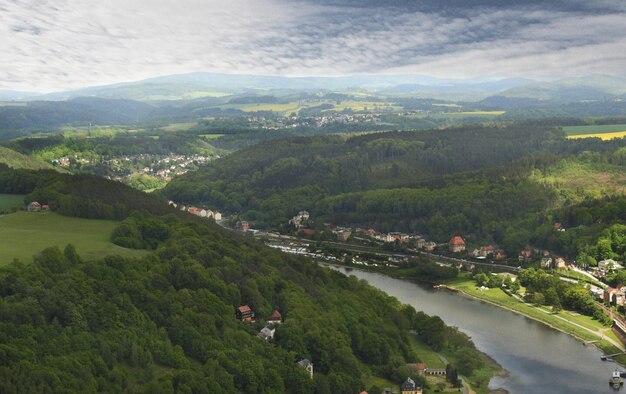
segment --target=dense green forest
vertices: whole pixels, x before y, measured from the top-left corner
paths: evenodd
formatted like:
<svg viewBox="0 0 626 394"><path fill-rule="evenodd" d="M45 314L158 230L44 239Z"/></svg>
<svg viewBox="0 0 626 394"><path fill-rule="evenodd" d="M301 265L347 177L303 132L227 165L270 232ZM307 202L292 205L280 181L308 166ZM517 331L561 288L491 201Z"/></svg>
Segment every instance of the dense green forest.
<svg viewBox="0 0 626 394"><path fill-rule="evenodd" d="M250 149L238 152L199 171L174 179L163 192L167 197L182 202L203 202L250 220L258 227L278 227L301 209L309 210L315 220L374 227L380 231L407 231L423 233L440 242L459 232L473 241L495 242L504 246L510 253L515 253L528 242L536 228L546 223L548 210L579 202L561 192L560 187L531 178L530 173L540 178L564 159L603 163L619 172L624 164L623 155L625 140L602 141L598 139L566 140L561 131L534 122L505 127L491 127L469 126L447 130L379 133L348 137L335 136L287 139L260 144Z"/></svg>
<svg viewBox="0 0 626 394"><path fill-rule="evenodd" d="M113 241L124 246L154 251L140 260L111 255L96 261L86 261L78 256L73 246L48 248L36 255L33 262L14 261L0 270L0 392L34 392L235 392L352 393L361 391L372 375L398 382L411 375L405 363L419 361L409 342L410 329L433 350L459 353L458 371L468 376L483 365L474 346L453 328L446 327L438 317L429 317L352 277L322 268L304 258L286 255L223 229L211 222L170 210L163 202L124 185L89 176L71 176L49 171L15 171L4 167L0 172L1 193L30 193L25 199L37 198L50 204L53 210L73 217L126 218L112 234ZM266 342L257 335L274 309L281 311L285 322L277 327L274 341ZM256 312L256 323L239 322L235 317L235 308L245 303ZM295 363L304 357L314 362L315 374L313 380ZM64 205L69 198L75 209ZM489 377L482 375L485 387Z"/></svg>

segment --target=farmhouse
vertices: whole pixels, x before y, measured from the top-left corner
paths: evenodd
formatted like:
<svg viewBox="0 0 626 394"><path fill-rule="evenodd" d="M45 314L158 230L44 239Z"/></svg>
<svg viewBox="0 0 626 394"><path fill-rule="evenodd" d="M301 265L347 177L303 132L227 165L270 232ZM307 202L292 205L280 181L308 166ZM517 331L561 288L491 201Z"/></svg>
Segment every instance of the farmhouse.
<svg viewBox="0 0 626 394"><path fill-rule="evenodd" d="M40 203L36 201L32 201L34 202L29 203L27 207L27 211L32 212L36 212L41 211L41 207L42 208Z"/></svg>
<svg viewBox="0 0 626 394"><path fill-rule="evenodd" d="M450 239L449 244L449 251L453 253L455 253L464 252L466 249L465 245L465 241L463 239L460 235L455 235Z"/></svg>

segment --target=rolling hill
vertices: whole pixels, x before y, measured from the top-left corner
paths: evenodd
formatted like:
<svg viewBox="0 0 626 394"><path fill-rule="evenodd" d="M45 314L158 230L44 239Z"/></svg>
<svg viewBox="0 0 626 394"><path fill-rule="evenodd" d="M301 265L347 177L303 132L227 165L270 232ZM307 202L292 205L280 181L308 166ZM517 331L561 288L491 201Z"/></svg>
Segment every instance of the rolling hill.
<svg viewBox="0 0 626 394"><path fill-rule="evenodd" d="M4 164L11 168L18 169L29 169L33 170L44 169L51 169L52 165L36 158L31 157L27 156L5 147L0 146L0 163Z"/></svg>

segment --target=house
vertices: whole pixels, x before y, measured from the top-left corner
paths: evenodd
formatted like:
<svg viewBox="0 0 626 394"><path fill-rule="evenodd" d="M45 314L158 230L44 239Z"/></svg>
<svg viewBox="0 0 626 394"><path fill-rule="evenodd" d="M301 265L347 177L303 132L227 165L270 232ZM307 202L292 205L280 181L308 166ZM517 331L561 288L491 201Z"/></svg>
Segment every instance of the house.
<svg viewBox="0 0 626 394"><path fill-rule="evenodd" d="M41 205L40 203L36 201L33 201L27 205L27 211L32 212L36 212L41 211Z"/></svg>
<svg viewBox="0 0 626 394"><path fill-rule="evenodd" d="M291 219L290 218L289 224L293 225L296 229L298 229L304 226L304 222L308 221L310 217L309 213L306 211L300 211L300 212Z"/></svg>
<svg viewBox="0 0 626 394"><path fill-rule="evenodd" d="M465 241L463 239L460 235L455 235L450 239L449 244L449 251L453 253L455 253L464 252L466 249L465 245Z"/></svg>
<svg viewBox="0 0 626 394"><path fill-rule="evenodd" d="M435 242L431 241L424 243L424 248L427 252L431 252L435 249L437 245Z"/></svg>
<svg viewBox="0 0 626 394"><path fill-rule="evenodd" d="M313 379L313 363L307 359L303 359L297 362L297 363L300 367L304 368L307 372L309 372L311 379Z"/></svg>
<svg viewBox="0 0 626 394"><path fill-rule="evenodd" d="M605 302L618 306L622 306L626 304L626 286L620 284L614 288L608 288L604 290L603 298Z"/></svg>
<svg viewBox="0 0 626 394"><path fill-rule="evenodd" d="M235 225L235 230L243 232L247 232L248 231L250 227L248 222L246 221L237 221Z"/></svg>
<svg viewBox="0 0 626 394"><path fill-rule="evenodd" d="M267 341L274 338L274 335L276 330L273 324L271 324L261 329L261 330L258 336Z"/></svg>
<svg viewBox="0 0 626 394"><path fill-rule="evenodd" d="M521 262L529 262L531 259L533 255L533 251L532 250L527 248L519 252L518 260Z"/></svg>
<svg viewBox="0 0 626 394"><path fill-rule="evenodd" d="M445 376L446 374L446 369L444 368L426 368L425 370L425 374L428 375L441 376Z"/></svg>
<svg viewBox="0 0 626 394"><path fill-rule="evenodd" d="M599 262L598 263L598 268L605 271L615 270L619 269L623 269L624 267L612 259L606 259Z"/></svg>
<svg viewBox="0 0 626 394"><path fill-rule="evenodd" d="M416 248L421 249L423 249L425 247L426 243L425 239L421 238L417 238L415 242L415 244Z"/></svg>
<svg viewBox="0 0 626 394"><path fill-rule="evenodd" d="M253 321L254 319L254 311L247 305L243 305L236 309L235 314L236 312L236 318L241 321Z"/></svg>
<svg viewBox="0 0 626 394"><path fill-rule="evenodd" d="M496 249L495 254L495 256L496 260L501 261L502 261L506 260L508 256L507 256L506 252L502 249Z"/></svg>
<svg viewBox="0 0 626 394"><path fill-rule="evenodd" d="M352 231L346 229L342 230L335 231L337 238L337 240L341 242L346 242L352 234Z"/></svg>
<svg viewBox="0 0 626 394"><path fill-rule="evenodd" d="M425 364L422 362L418 363L409 363L406 365L410 373L414 374L423 375L424 375L425 368Z"/></svg>
<svg viewBox="0 0 626 394"><path fill-rule="evenodd" d="M42 205L41 208L42 211L48 211L50 210L49 205Z"/></svg>
<svg viewBox="0 0 626 394"><path fill-rule="evenodd" d="M275 310L267 320L267 323L279 324L283 322L283 319L281 313L277 310Z"/></svg>
<svg viewBox="0 0 626 394"><path fill-rule="evenodd" d="M554 261L555 268L558 269L564 269L566 268L566 264L564 259L561 257L559 257L557 256Z"/></svg>
<svg viewBox="0 0 626 394"><path fill-rule="evenodd" d="M541 268L548 269L552 268L553 262L552 258L548 257L543 257L540 264Z"/></svg>
<svg viewBox="0 0 626 394"><path fill-rule="evenodd" d="M491 245L486 245L488 246L481 246L481 248L479 250L480 255L486 257L487 257L494 254L496 249L495 247Z"/></svg>
<svg viewBox="0 0 626 394"><path fill-rule="evenodd" d="M222 220L222 214L219 212L215 211L213 216L214 220L218 221Z"/></svg>
<svg viewBox="0 0 626 394"><path fill-rule="evenodd" d="M401 388L401 393L404 394L422 394L422 390L421 386L419 386L410 378L408 378L402 383Z"/></svg>

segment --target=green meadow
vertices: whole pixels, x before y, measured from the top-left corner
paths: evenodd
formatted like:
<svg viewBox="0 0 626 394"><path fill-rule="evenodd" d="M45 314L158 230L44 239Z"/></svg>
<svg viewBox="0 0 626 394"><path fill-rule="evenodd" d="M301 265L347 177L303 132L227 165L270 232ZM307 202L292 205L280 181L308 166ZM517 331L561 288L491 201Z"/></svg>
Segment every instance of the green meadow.
<svg viewBox="0 0 626 394"><path fill-rule="evenodd" d="M562 127L568 136L585 135L600 134L621 132L626 130L626 124L613 124L611 125L600 125L578 126L572 126Z"/></svg>
<svg viewBox="0 0 626 394"><path fill-rule="evenodd" d="M0 216L0 265L6 264L16 258L24 262L32 262L32 256L38 253L46 247L55 246L63 248L69 243L73 244L83 259L95 259L107 255L116 254L131 257L144 255L147 251L126 249L113 244L109 240L113 230L119 224L114 221L97 220L67 217L50 212L29 212L21 211L16 213Z"/></svg>
<svg viewBox="0 0 626 394"><path fill-rule="evenodd" d="M12 194L0 194L0 213L10 211L15 208L19 208L24 206L24 195Z"/></svg>

